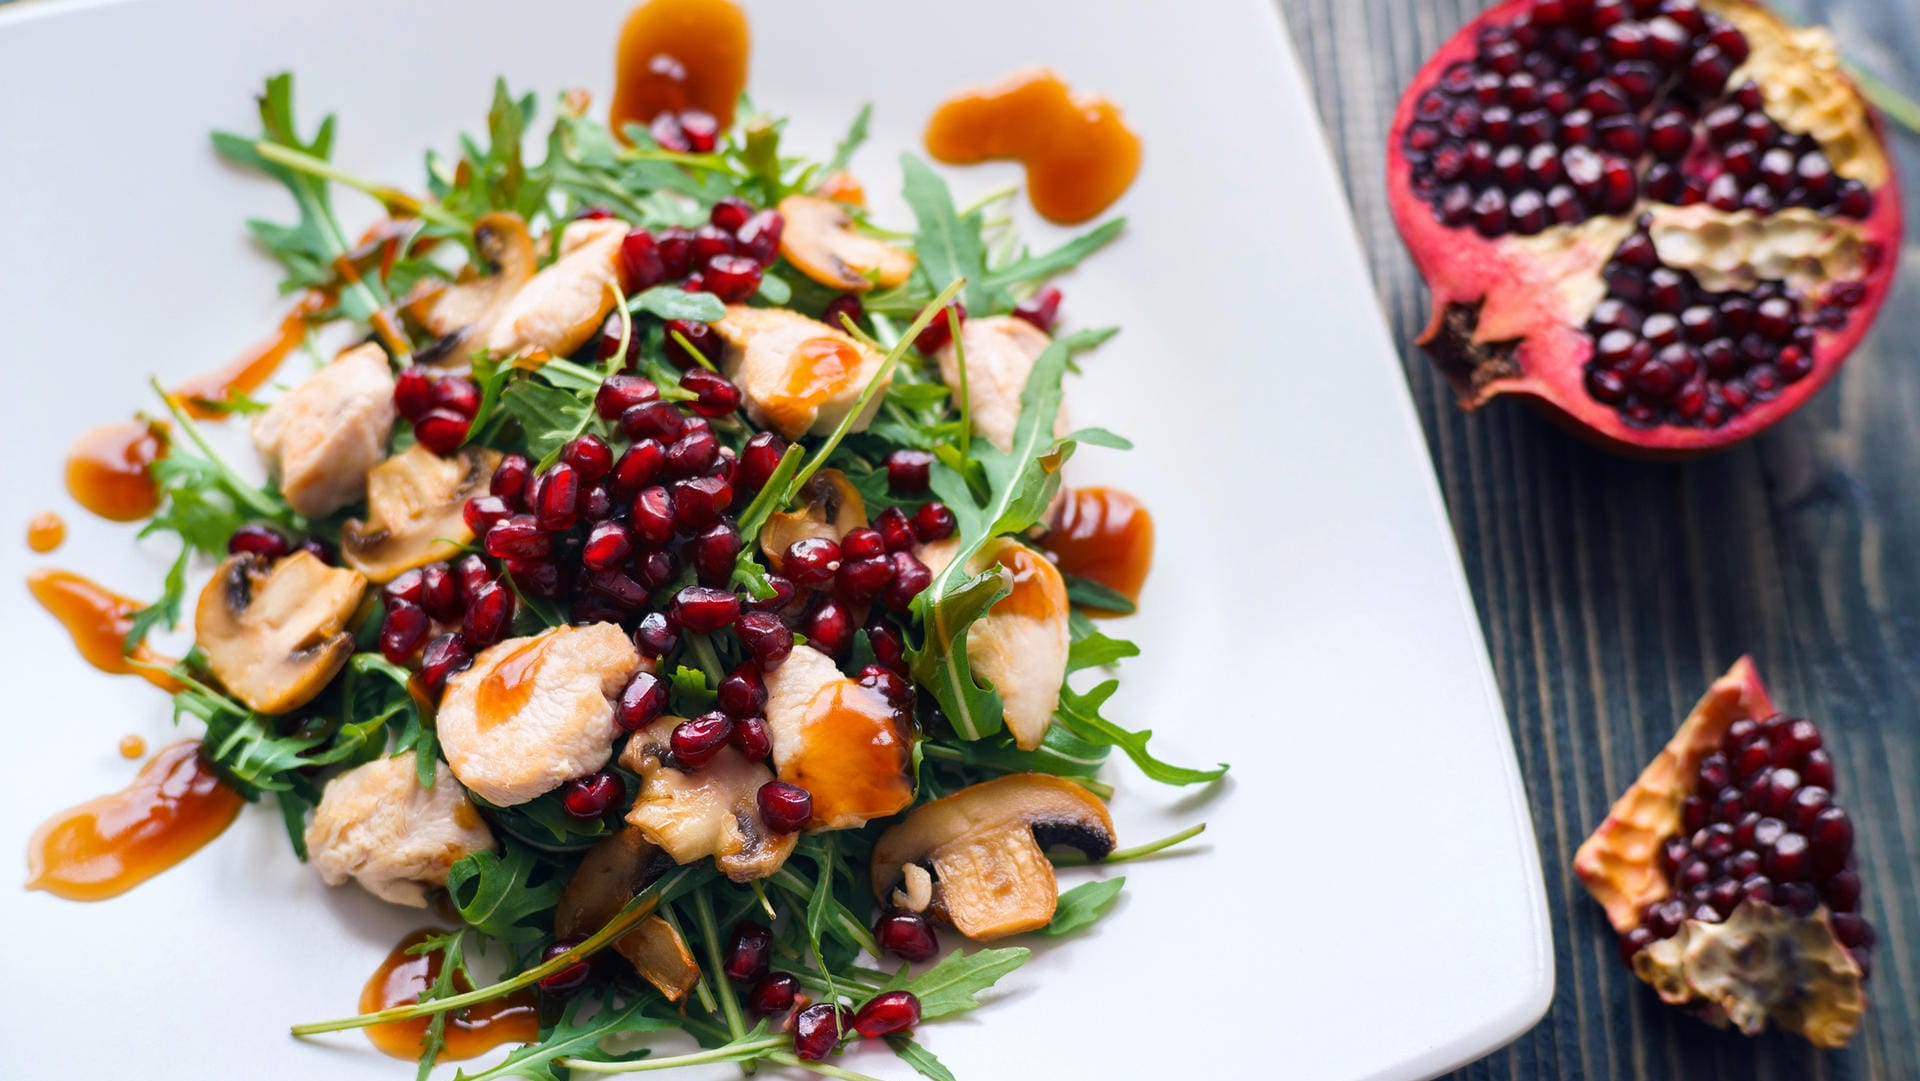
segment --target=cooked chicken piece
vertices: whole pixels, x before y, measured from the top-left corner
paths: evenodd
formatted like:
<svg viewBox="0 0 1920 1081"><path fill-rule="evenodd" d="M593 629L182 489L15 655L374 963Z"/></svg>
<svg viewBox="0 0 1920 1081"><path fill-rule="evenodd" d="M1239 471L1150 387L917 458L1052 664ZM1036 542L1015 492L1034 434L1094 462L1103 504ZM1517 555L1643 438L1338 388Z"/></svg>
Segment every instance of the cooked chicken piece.
<svg viewBox="0 0 1920 1081"><path fill-rule="evenodd" d="M292 509L309 518L323 518L363 498L368 473L384 459L395 416L393 397L395 383L385 353L378 344L368 343L347 351L276 401L252 422L252 437Z"/></svg>
<svg viewBox="0 0 1920 1081"><path fill-rule="evenodd" d="M449 678L436 721L444 755L457 778L477 795L497 807L525 803L571 779L600 769L609 759L619 732L612 703L643 662L631 641L616 624L598 623L586 626L559 626L532 637L506 640L480 653L470 668Z"/></svg>
<svg viewBox="0 0 1920 1081"><path fill-rule="evenodd" d="M498 356L512 355L528 349L541 349L556 357L571 353L596 333L616 303L616 294L608 287L619 280L621 243L629 227L615 219L582 219L569 223L561 234L559 259L533 276L499 311L485 337L485 347Z"/></svg>
<svg viewBox="0 0 1920 1081"><path fill-rule="evenodd" d="M1063 577L1049 559L1008 537L992 540L970 561L968 570L976 575L997 563L1012 576L1011 591L969 627L967 635L967 656L975 674L993 686L1003 703L1005 725L1021 749L1037 749L1051 723L1065 675L1070 644L1069 607ZM937 575L947 567L957 550L957 542L951 539L920 546L916 555Z"/></svg>
<svg viewBox="0 0 1920 1081"><path fill-rule="evenodd" d="M728 305L726 317L713 327L726 345L719 367L741 387L749 417L764 427L772 427L788 439L831 432L846 416L881 367L883 356L836 329L793 311ZM850 430L863 431L878 409L885 388L883 384Z"/></svg>
<svg viewBox="0 0 1920 1081"><path fill-rule="evenodd" d="M911 771L912 735L906 721L880 691L844 677L831 657L802 644L775 670L764 675L768 694L765 711L780 779L807 789L814 800L810 829L856 828L869 820L893 814L910 804L914 787Z"/></svg>
<svg viewBox="0 0 1920 1081"><path fill-rule="evenodd" d="M406 570L455 557L474 537L464 518L464 506L469 497L485 494L494 470L502 457L497 450L471 445L445 458L417 443L374 468L367 478L368 518L346 520L341 529L341 551L346 562L376 583L387 583Z"/></svg>
<svg viewBox="0 0 1920 1081"><path fill-rule="evenodd" d="M293 711L316 697L350 659L355 646L347 625L358 609L368 582L356 571L328 566L309 552L299 551L273 562L252 552L231 556L219 566L201 593L195 612L195 636L210 671L233 695L255 711L277 715Z"/></svg>
<svg viewBox="0 0 1920 1081"><path fill-rule="evenodd" d="M641 776L640 793L626 820L681 865L712 855L718 868L736 883L768 877L782 868L797 842L797 834L779 834L768 828L760 814L756 797L760 787L774 778L767 766L750 760L729 745L698 770L686 771L673 765L669 750L671 733L683 718L664 715L634 735L621 755L621 765Z"/></svg>
<svg viewBox="0 0 1920 1081"><path fill-rule="evenodd" d="M427 889L444 886L451 865L467 855L493 848L492 834L444 763L436 762L434 786L422 789L417 780L415 755L408 753L367 763L329 780L305 837L309 858L327 885L339 885L351 878L383 901L425 908Z"/></svg>
<svg viewBox="0 0 1920 1081"><path fill-rule="evenodd" d="M1010 316L990 316L963 322L960 343L964 351L968 405L974 432L1001 449L1010 451L1019 416L1021 395L1035 362L1051 341L1045 333L1024 320ZM960 394L960 357L951 343L939 350L938 360L943 379L956 396ZM1053 429L1062 437L1069 432L1063 407Z"/></svg>
<svg viewBox="0 0 1920 1081"><path fill-rule="evenodd" d="M783 258L811 279L836 290L863 293L875 287L892 288L908 279L916 263L915 254L855 231L847 205L821 197L796 194L781 200L778 209L786 222L779 247Z"/></svg>

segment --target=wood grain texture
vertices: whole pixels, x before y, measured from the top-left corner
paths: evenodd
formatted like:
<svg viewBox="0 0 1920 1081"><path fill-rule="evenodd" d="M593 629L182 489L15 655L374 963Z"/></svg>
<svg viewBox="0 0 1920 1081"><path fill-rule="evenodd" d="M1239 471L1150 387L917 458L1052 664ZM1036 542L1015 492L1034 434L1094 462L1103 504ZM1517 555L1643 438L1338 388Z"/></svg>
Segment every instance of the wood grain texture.
<svg viewBox="0 0 1920 1081"><path fill-rule="evenodd" d="M1920 1080L1920 363L1920 252L1905 244L1906 270L1874 333L1834 384L1760 440L1697 463L1666 465L1621 461L1578 443L1525 407L1503 404L1466 416L1412 342L1426 321L1426 294L1400 244L1384 200L1383 149L1395 101L1422 59L1484 5L1469 0L1278 0L1310 77L1404 363L1462 551L1505 700L1537 830L1556 939L1557 992L1545 1020L1511 1046L1452 1075L1460 1079L1709 1079L1713 1081ZM1791 1036L1752 1040L1710 1028L1665 1006L1619 962L1608 925L1569 870L1573 852L1710 681L1742 653L1753 653L1781 708L1820 720L1837 757L1839 797L1855 815L1868 915L1880 933L1865 1027L1846 1051L1820 1053ZM1833 25L1848 56L1898 86L1920 89L1920 0L1803 0L1782 6L1794 18ZM1896 134L1910 219L1920 204L1920 139Z"/></svg>

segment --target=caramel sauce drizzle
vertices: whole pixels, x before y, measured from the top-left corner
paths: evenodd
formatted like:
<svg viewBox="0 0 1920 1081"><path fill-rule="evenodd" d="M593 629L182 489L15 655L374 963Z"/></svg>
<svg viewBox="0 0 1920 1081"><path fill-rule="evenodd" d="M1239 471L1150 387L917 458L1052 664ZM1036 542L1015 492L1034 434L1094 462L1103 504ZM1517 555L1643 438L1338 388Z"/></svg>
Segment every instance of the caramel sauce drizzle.
<svg viewBox="0 0 1920 1081"><path fill-rule="evenodd" d="M443 1033L445 1045L437 1057L441 1061L470 1059L506 1043L530 1043L540 1036L537 1006L532 992L523 989L498 999L489 1000L449 1014ZM439 951L415 956L407 951L438 932L431 928L415 931L402 940L369 978L360 996L359 1009L364 1014L414 1002L438 980L443 962ZM431 1018L421 1018L376 1024L364 1029L371 1043L385 1054L408 1061L418 1061ZM472 990L467 980L455 975L456 992Z"/></svg>
<svg viewBox="0 0 1920 1081"><path fill-rule="evenodd" d="M1121 490L1102 487L1088 487L1070 491L1063 502L1059 523L1041 541L1042 548L1055 556L1060 572L1098 582L1137 602L1151 568L1154 546L1154 524L1148 511L1137 498Z"/></svg>
<svg viewBox="0 0 1920 1081"><path fill-rule="evenodd" d="M1126 125L1117 106L1105 98L1073 95L1065 83L1051 71L1037 69L1016 74L993 86L959 93L937 108L923 135L930 155L950 164L972 164L990 160L1017 160L1025 166L1030 197L1036 210L1048 220L1064 224L1083 222L1099 214L1122 196L1138 174L1141 156L1141 139Z"/></svg>
<svg viewBox="0 0 1920 1081"><path fill-rule="evenodd" d="M126 636L132 630L134 614L144 606L76 573L53 569L40 569L28 575L28 588L36 600L63 625L83 658L96 669L111 674L135 674L171 694L179 689L178 683L163 672L136 667L132 661L166 670L177 661L155 653L142 641L129 654L124 648Z"/></svg>

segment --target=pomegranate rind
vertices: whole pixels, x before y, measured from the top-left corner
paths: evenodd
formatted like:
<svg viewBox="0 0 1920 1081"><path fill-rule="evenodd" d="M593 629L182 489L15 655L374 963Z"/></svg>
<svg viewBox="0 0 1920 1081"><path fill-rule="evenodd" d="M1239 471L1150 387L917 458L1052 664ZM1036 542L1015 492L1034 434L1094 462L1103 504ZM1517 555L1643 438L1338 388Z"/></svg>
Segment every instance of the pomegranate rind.
<svg viewBox="0 0 1920 1081"><path fill-rule="evenodd" d="M1475 59L1479 28L1507 24L1532 6L1532 0L1505 0L1479 15L1431 56L1400 101L1389 133L1387 160L1389 206L1404 242L1432 294L1432 319L1416 343L1429 353L1467 411L1506 395L1524 399L1576 434L1611 451L1640 457L1687 458L1725 448L1755 436L1804 404L1831 378L1868 332L1894 284L1904 220L1896 171L1885 149L1884 125L1841 68L1827 30L1791 27L1753 0L1710 0L1701 6L1734 22L1747 35L1754 53L1729 81L1730 86L1749 78L1760 82L1768 111L1784 128L1814 136L1841 175L1864 182L1874 195L1870 217L1848 224L1879 247L1879 260L1861 280L1866 294L1841 330L1818 329L1812 371L1761 405L1745 410L1718 427L1634 426L1612 407L1593 399L1585 387L1585 368L1594 348L1583 324L1605 292L1599 272L1642 214L1674 209L1643 200L1628 214L1557 227L1533 237L1483 238L1470 227L1444 226L1414 190L1403 148L1421 96L1453 63Z"/></svg>
<svg viewBox="0 0 1920 1081"><path fill-rule="evenodd" d="M1771 1022L1824 1048L1843 1047L1857 1030L1866 1007L1863 974L1833 933L1823 910L1803 919L1772 905L1743 902L1723 924L1686 921L1673 937L1654 942L1633 956L1633 970L1669 1004L1690 1006L1710 1024L1732 1025L1748 1036L1758 1035Z"/></svg>

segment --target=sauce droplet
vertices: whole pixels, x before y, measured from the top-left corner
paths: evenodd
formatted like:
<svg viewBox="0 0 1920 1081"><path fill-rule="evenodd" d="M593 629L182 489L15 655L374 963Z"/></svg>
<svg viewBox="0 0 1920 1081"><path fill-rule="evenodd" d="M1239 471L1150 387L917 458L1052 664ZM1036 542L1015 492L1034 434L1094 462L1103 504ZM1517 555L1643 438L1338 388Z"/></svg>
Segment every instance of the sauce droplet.
<svg viewBox="0 0 1920 1081"><path fill-rule="evenodd" d="M159 486L149 472L149 466L166 453L167 439L163 428L145 421L136 420L95 428L83 434L71 447L66 463L65 478L68 491L79 504L92 513L113 521L134 521L152 515L160 504Z"/></svg>
<svg viewBox="0 0 1920 1081"><path fill-rule="evenodd" d="M450 1013L444 1031L445 1046L438 1056L441 1061L468 1059L506 1043L530 1043L540 1036L536 1002L530 991L523 990ZM437 981L443 964L440 951L411 956L408 951L439 931L429 928L412 932L398 944L366 982L358 1005L363 1014L414 1002ZM430 1018L375 1024L365 1029L370 1041L383 1053L408 1061L418 1061ZM472 990L469 982L457 975L454 980L457 993Z"/></svg>
<svg viewBox="0 0 1920 1081"><path fill-rule="evenodd" d="M130 760L138 759L146 753L147 744L144 738L135 734L130 734L122 738L118 744L118 750L121 756Z"/></svg>
<svg viewBox="0 0 1920 1081"><path fill-rule="evenodd" d="M991 87L959 93L941 105L930 120L924 136L929 154L941 161L958 165L1011 158L1025 164L1030 197L1036 210L1050 221L1069 225L1090 219L1118 200L1138 175L1141 153L1140 138L1126 125L1116 105L1101 97L1075 97L1057 75L1042 69L1019 73Z"/></svg>
<svg viewBox="0 0 1920 1081"><path fill-rule="evenodd" d="M812 797L815 823L847 816L872 819L896 813L911 802L910 745L901 735L894 708L880 691L843 678L823 686L811 698L801 718L804 736L796 753L787 753L780 761L779 779L807 788Z"/></svg>
<svg viewBox="0 0 1920 1081"><path fill-rule="evenodd" d="M309 292L283 317L275 334L225 366L189 379L175 388L171 395L188 415L201 420L223 420L231 411L225 407L236 395L245 396L256 390L279 368L291 351L304 340L308 318L329 306L329 298L321 292Z"/></svg>
<svg viewBox="0 0 1920 1081"><path fill-rule="evenodd" d="M1098 582L1137 602L1150 570L1154 546L1154 528L1151 516L1139 499L1121 490L1101 487L1075 489L1066 496L1058 525L1041 540L1042 547L1053 554L1062 573Z"/></svg>
<svg viewBox="0 0 1920 1081"><path fill-rule="evenodd" d="M42 554L49 553L57 549L64 541L66 533L65 521L56 513L51 511L43 511L33 517L29 523L27 533L28 545L31 551Z"/></svg>
<svg viewBox="0 0 1920 1081"><path fill-rule="evenodd" d="M489 671L478 687L475 698L476 726L480 731L485 731L509 720L528 704L537 683L537 677L548 647L555 638L547 633L518 646Z"/></svg>
<svg viewBox="0 0 1920 1081"><path fill-rule="evenodd" d="M199 740L186 740L165 747L144 765L127 789L91 800L47 820L30 841L28 888L45 890L68 900L95 901L117 896L184 860L220 834L235 819L243 802L201 759Z"/></svg>
<svg viewBox="0 0 1920 1081"><path fill-rule="evenodd" d="M750 43L746 15L733 0L649 0L633 10L622 27L616 55L615 88L609 123L617 135L626 124L648 125L658 114L699 108L715 117L722 132L732 124L736 101L746 84Z"/></svg>
<svg viewBox="0 0 1920 1081"><path fill-rule="evenodd" d="M65 627L83 658L98 670L112 674L137 674L169 693L179 690L178 684L163 672L134 667L129 661L169 668L175 660L154 653L143 641L129 653L124 652L125 639L132 628L134 613L142 607L140 603L113 592L85 577L61 570L45 569L30 573L27 584L34 598Z"/></svg>

